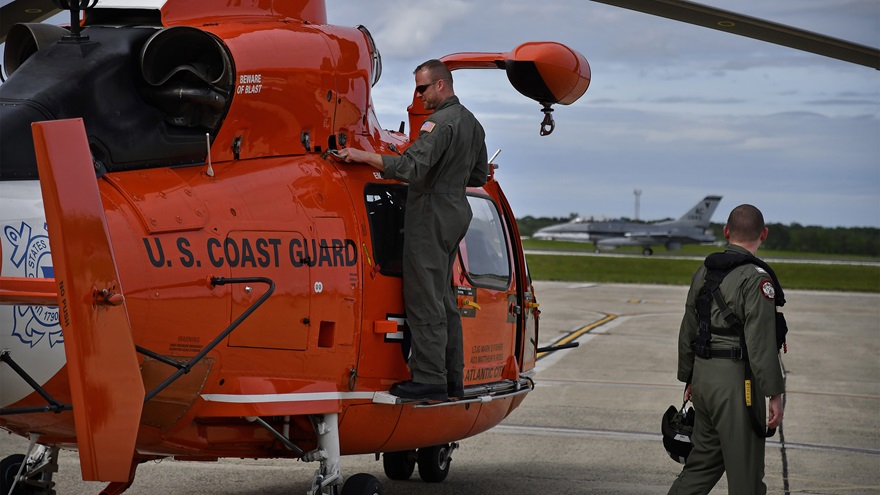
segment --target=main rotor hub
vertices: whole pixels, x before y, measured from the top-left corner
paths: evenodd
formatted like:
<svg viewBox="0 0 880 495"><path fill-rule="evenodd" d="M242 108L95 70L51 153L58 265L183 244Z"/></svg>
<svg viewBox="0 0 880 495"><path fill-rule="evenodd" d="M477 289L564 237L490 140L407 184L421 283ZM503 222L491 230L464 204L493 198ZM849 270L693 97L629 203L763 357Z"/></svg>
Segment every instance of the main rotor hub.
<svg viewBox="0 0 880 495"><path fill-rule="evenodd" d="M85 10L95 7L99 0L52 0L54 4L61 9L70 11L70 28L71 34L62 39L73 41L87 40L89 36L81 36L80 31L81 30L79 12Z"/></svg>

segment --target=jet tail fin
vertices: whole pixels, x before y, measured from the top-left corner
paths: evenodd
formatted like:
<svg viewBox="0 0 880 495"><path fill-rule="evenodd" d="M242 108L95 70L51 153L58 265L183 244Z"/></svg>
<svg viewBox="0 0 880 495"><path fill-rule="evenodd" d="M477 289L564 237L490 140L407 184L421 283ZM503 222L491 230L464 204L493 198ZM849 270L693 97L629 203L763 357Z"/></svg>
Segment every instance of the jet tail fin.
<svg viewBox="0 0 880 495"><path fill-rule="evenodd" d="M694 225L707 227L710 225L710 221L723 196L707 196L700 201L678 220L678 222L686 222Z"/></svg>
<svg viewBox="0 0 880 495"><path fill-rule="evenodd" d="M40 180L49 232L53 248L52 253L71 394L83 480L128 482L145 394L127 310L120 290L118 273L83 122L78 119L36 123L32 125Z"/></svg>

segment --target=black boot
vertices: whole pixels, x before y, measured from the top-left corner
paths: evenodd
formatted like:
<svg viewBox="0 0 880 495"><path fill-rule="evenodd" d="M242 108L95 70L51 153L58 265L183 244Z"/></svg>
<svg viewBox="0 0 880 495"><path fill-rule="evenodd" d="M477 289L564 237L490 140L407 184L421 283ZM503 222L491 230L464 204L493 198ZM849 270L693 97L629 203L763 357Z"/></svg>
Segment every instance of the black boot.
<svg viewBox="0 0 880 495"><path fill-rule="evenodd" d="M403 398L421 400L425 400L444 401L448 400L447 389L445 385L439 384L427 384L419 383L408 380L393 384L390 390L390 394Z"/></svg>
<svg viewBox="0 0 880 495"><path fill-rule="evenodd" d="M449 398L460 399L464 397L464 390L462 382L447 382L447 391Z"/></svg>

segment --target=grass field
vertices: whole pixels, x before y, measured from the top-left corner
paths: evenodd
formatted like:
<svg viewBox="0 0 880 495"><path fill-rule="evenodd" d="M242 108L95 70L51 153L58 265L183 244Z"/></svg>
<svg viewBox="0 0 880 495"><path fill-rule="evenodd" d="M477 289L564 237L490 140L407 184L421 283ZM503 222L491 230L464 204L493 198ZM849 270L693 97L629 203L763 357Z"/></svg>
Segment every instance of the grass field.
<svg viewBox="0 0 880 495"><path fill-rule="evenodd" d="M568 256L549 254L529 254L527 258L532 277L537 280L582 281L614 283L646 283L680 285L688 285L695 270L701 263L695 259L675 259L681 257L703 256L722 249L715 246L686 246L681 250L672 252L676 257L667 258L665 249L659 248L654 252L663 256L645 257L640 254L641 249L618 249L616 253L633 255L625 257ZM777 260L771 263L785 289L797 289L872 292L880 292L880 259L759 251L761 258ZM527 239L522 242L527 250L549 250L592 251L592 244L540 241ZM785 263L784 258L813 259L824 261L834 259L848 261L869 261L877 264L861 265L793 263Z"/></svg>

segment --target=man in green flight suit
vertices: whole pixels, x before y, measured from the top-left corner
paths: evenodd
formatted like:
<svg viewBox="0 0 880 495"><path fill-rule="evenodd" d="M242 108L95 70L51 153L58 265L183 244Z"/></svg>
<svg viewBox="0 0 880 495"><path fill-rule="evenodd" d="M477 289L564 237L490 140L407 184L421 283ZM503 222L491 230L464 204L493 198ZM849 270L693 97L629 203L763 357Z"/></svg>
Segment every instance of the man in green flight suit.
<svg viewBox="0 0 880 495"><path fill-rule="evenodd" d="M403 398L440 400L463 396L463 373L464 363L461 320L457 302L452 286L452 271L458 247L468 228L472 215L465 188L485 185L489 172L484 130L473 114L464 107L454 93L452 76L447 66L438 60L429 60L414 69L416 90L426 109L434 111L422 125L418 138L401 156L382 155L352 148L341 149L338 155L347 161L367 163L382 172L383 177L409 183L404 224L403 269L403 290L406 314L412 337L412 352L408 362L413 379L394 384L389 392Z"/></svg>
<svg viewBox="0 0 880 495"><path fill-rule="evenodd" d="M751 393L758 422L763 423L765 416L764 397L770 397L767 428L776 428L782 421L784 384L776 339L776 290L767 271L753 263L740 264L731 270L720 283L720 296L741 322L747 356L740 355L742 345L740 333L731 330L731 326L716 302L712 300L710 316L711 342L706 344L711 350L709 358L694 345L700 331L697 299L704 284L710 260L711 256L694 274L686 302L686 311L680 326L677 379L688 384L684 395L693 401L696 416L691 440L693 448L682 471L669 490L669 495L708 494L726 470L729 494L765 494L767 490L764 482L765 438L755 432L746 403L746 366L750 366L753 375ZM729 242L723 257L753 256L768 234L761 211L746 203L732 210L723 232Z"/></svg>

